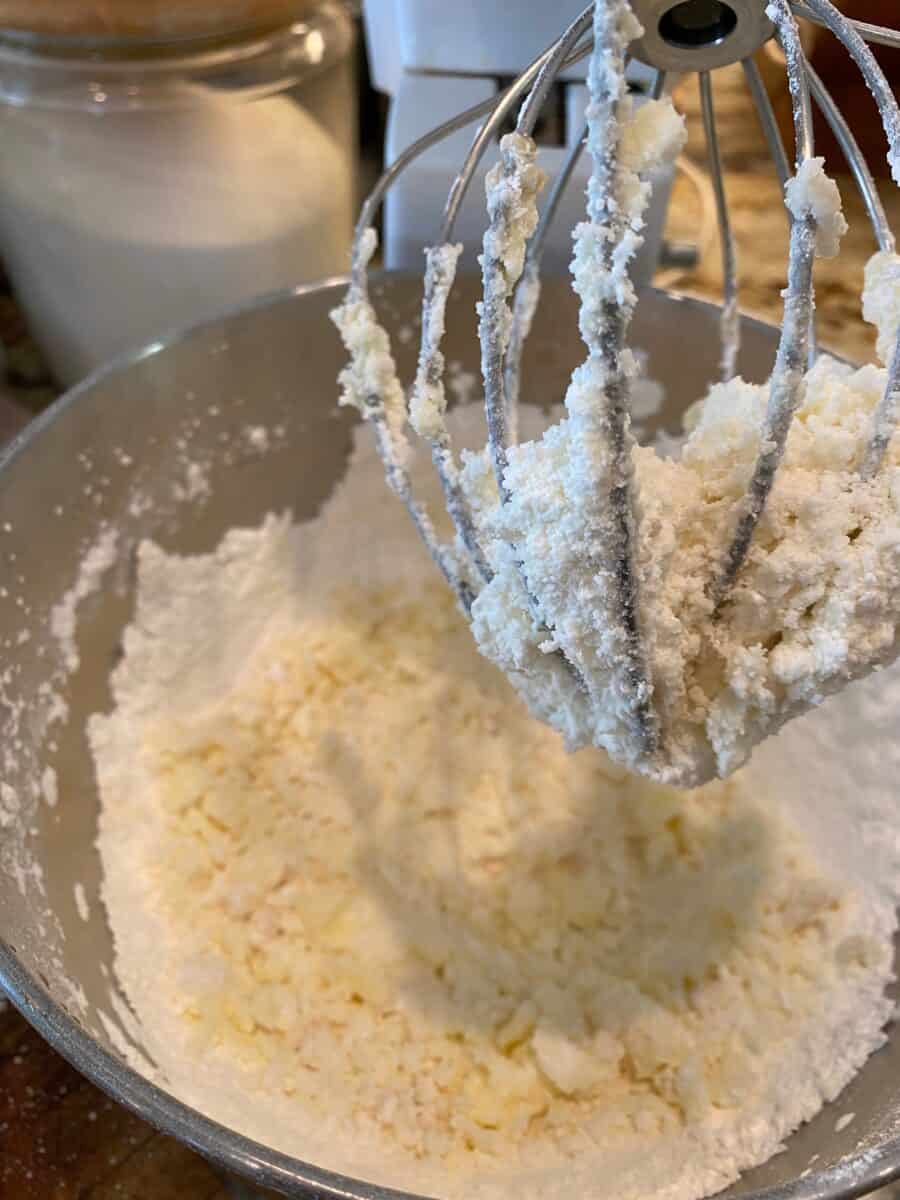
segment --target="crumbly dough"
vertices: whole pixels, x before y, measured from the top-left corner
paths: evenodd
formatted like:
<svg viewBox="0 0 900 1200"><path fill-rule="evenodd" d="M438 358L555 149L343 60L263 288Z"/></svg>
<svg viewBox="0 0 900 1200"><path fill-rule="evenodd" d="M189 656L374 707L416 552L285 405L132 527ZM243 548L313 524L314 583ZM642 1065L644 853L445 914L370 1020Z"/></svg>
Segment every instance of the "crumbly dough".
<svg viewBox="0 0 900 1200"><path fill-rule="evenodd" d="M678 786L694 786L737 769L758 742L853 679L896 657L900 556L896 444L873 479L862 469L888 373L872 368L855 373L825 358L806 374L781 367L799 402L794 427L746 560L722 604L715 589L738 518L746 510L770 395L738 378L712 389L679 463L633 445L627 420L617 433L614 412L626 399L636 366L622 336L636 300L627 265L640 239L648 186L641 176L650 164L670 159L681 147L682 122L666 99L631 112L608 47L629 39L627 3L597 17L591 76L590 138L596 168L588 192L588 221L577 227L572 269L587 357L574 371L566 399L567 417L536 442L508 448L502 465L503 497L497 491L497 455L469 455L462 481L491 570L472 607L472 627L480 649L505 671L534 714L562 732L569 746L598 745L629 768ZM804 163L786 186L786 204L796 222L814 221L816 255L833 257L847 228L837 187L816 157ZM881 357L893 352L897 324L896 255L879 255L870 267L864 304L868 318L878 325ZM608 122L610 103L620 122Z"/></svg>
<svg viewBox="0 0 900 1200"><path fill-rule="evenodd" d="M883 470L869 482L857 474L886 374L874 366L853 370L824 357L808 375L804 398L788 440L786 455L750 553L729 601L715 622L706 586L720 559L729 515L742 500L757 453L768 389L738 380L712 388L679 462L663 460L651 449L635 449L634 465L642 506L637 548L643 609L643 628L665 740L665 756L648 769L675 784L692 785L740 766L758 741L850 680L896 657L897 597L900 591L900 448L895 441ZM465 475L497 573L475 601L472 626L479 645L509 676L534 713L560 730L572 747L594 743L640 770L649 768L631 749L625 723L602 690L590 697L545 651L545 636L534 625L519 563L556 642L576 664L604 659L603 631L592 619L605 578L578 571L592 490L579 485L577 453L564 420L540 439L509 450L510 503L500 506L486 457L470 456ZM617 664L608 654L611 680Z"/></svg>
<svg viewBox="0 0 900 1200"><path fill-rule="evenodd" d="M467 627L383 482L378 457L365 438L343 483L315 523L294 530L285 518L229 534L213 555L179 560L150 545L140 550L137 613L112 680L116 709L90 723L102 800L100 847L118 976L140 1023L135 1035L170 1090L208 1115L284 1151L370 1180L444 1197L563 1196L696 1199L769 1156L792 1129L835 1095L878 1043L886 1017L893 904L868 892L869 879L896 877L890 866L858 874L831 860L780 800L776 772L683 793L630 775L593 748L570 756L553 730L531 719L504 679L475 649ZM421 460L411 466L418 489L429 474ZM478 430L481 417L471 410L462 424Z"/></svg>
<svg viewBox="0 0 900 1200"><path fill-rule="evenodd" d="M867 263L863 296L863 314L865 319L877 328L877 352L881 361L886 364L890 362L895 350L900 319L900 255L890 251L882 251L875 254Z"/></svg>
<svg viewBox="0 0 900 1200"><path fill-rule="evenodd" d="M841 239L849 228L843 215L839 190L836 182L824 172L824 158L817 157L806 160L785 186L785 197L788 210L795 219L802 219L808 212L816 219L816 253L818 257L831 258L839 253Z"/></svg>
<svg viewBox="0 0 900 1200"><path fill-rule="evenodd" d="M346 399L371 419L389 478L457 592L484 656L478 657L461 614L413 554L399 507L382 508L373 455L364 450L319 519L301 530L273 517L258 531L233 531L212 556L180 561L149 545L141 550L137 613L113 679L115 711L90 723L103 807L99 841L119 975L162 1083L207 1115L301 1158L379 1183L451 1198L697 1200L773 1154L788 1134L835 1096L884 1038L896 874L874 855L861 870L826 816L798 823L773 771L682 789L736 769L760 739L852 678L894 657L900 550L898 452L872 480L858 473L886 374L821 360L805 379L782 467L738 582L717 617L708 591L758 455L766 390L735 380L710 391L678 462L636 448L609 395L627 396L636 365L611 310L634 306L627 264L640 241L649 166L681 145L681 124L665 100L630 115L621 66L596 38L590 153L615 166L609 192L593 185L573 264L589 358L572 378L565 419L515 448L467 453L457 474L439 374L444 305L459 251L451 245L430 253L424 346L411 414L457 507L458 543L442 543L412 492L422 484L404 428L408 408L386 337L358 278L335 318L352 356L342 379ZM542 181L529 140L510 135L491 178L482 331L503 346L511 336L511 277L520 271ZM818 253L832 253L844 228L837 193L814 160L793 181L786 198L798 221L815 221ZM880 325L896 327L891 261L874 265L868 305ZM597 30L618 45L639 33L625 0L597 7ZM660 743L635 742L635 692L651 691ZM873 838L882 813L869 787L857 807L859 838ZM625 525L610 525L610 504L632 488ZM639 606L640 639L623 617L622 594ZM491 659L545 724L533 722ZM625 128L597 118L605 103ZM369 230L357 266L375 250Z"/></svg>

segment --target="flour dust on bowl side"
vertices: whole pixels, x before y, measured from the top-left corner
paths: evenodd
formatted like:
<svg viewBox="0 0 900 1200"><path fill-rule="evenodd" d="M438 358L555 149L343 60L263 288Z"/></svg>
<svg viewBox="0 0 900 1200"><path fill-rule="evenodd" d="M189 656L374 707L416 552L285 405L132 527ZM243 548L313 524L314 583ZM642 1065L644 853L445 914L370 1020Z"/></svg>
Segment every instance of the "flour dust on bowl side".
<svg viewBox="0 0 900 1200"><path fill-rule="evenodd" d="M256 1185L287 1195L384 1196L379 1184L442 1195L557 1190L583 1172L584 1193L602 1195L598 1160L617 1195L661 1190L615 1128L623 1112L640 1123L685 1196L722 1186L732 1164L769 1154L774 1125L758 1115L735 1137L734 1106L763 1100L770 1075L799 1121L862 1068L840 1097L791 1136L784 1150L734 1183L732 1195L844 1196L875 1186L900 1168L897 1048L892 1037L862 1065L881 1038L892 900L883 882L899 877L886 788L897 754L884 698L896 684L889 671L777 740L742 781L692 793L677 812L667 789L628 781L591 751L567 758L551 733L528 720L460 634L453 605L424 570L395 500L376 485L375 460L333 401L343 351L326 318L340 291L326 287L279 298L210 323L91 380L30 429L0 469L2 700L2 977L14 1000L51 1042L121 1101ZM648 384L644 439L678 433L681 411L717 376L716 309L648 292L634 326ZM574 298L549 283L526 359L523 419L540 427L528 400L560 398L577 351ZM340 1138L351 1116L313 1082L370 1013L368 1077L384 1093L377 1119ZM104 754L140 720L141 689L127 684L136 665L176 693L164 742ZM729 1001L739 1040L716 1031L717 1061L704 1061L695 1029L704 1005L753 980L780 1003ZM462 395L479 367L465 330L477 287L464 277L449 305L446 358ZM135 810L110 804L116 773L153 767L159 786L142 845L127 835ZM171 902L168 929L123 918L139 895L154 848L194 886L155 874ZM420 298L415 280L387 275L373 289L393 331L416 326ZM431 1075L433 1125L422 1130L385 1072L403 1056L419 1090ZM777 331L745 321L740 371L760 383L770 370ZM222 649L215 684L232 708L209 707L211 674L192 675L190 646ZM818 1073L797 1062L754 1072L785 1029ZM331 559L279 513L331 529ZM196 1067L180 1075L166 1056L166 1037L194 1047ZM238 786L250 767L262 782L255 825ZM304 769L266 733L269 717L303 750ZM701 350L685 365L663 330L677 326ZM257 870L240 875L228 842L252 851ZM426 1069L402 1033L412 1027L435 1059ZM205 810L224 840L192 841ZM323 995L345 1029L340 1039L320 1021ZM355 592L331 604L336 565ZM443 737L409 714L426 701ZM603 896L589 867L598 863L616 884ZM670 990L690 975L694 1009ZM405 747L389 764L396 787L385 786L386 747ZM382 1155L388 1128L410 1142ZM327 801L334 823L316 825L317 799ZM177 895L201 938L177 922ZM743 920L729 923L727 898L738 896ZM191 954L171 959L173 928ZM172 986L191 1001L176 1021ZM505 1161L502 1141L518 1145L519 1166ZM400 340L400 367L413 369L413 351ZM217 596L204 624L202 585ZM807 1085L788 1096L787 1067ZM373 1100L360 1070L359 1108ZM101 812L89 734L100 762ZM357 472L341 488L354 443ZM730 969L706 978L714 957ZM761 955L772 970L747 973ZM687 1173L686 1130L695 1152Z"/></svg>

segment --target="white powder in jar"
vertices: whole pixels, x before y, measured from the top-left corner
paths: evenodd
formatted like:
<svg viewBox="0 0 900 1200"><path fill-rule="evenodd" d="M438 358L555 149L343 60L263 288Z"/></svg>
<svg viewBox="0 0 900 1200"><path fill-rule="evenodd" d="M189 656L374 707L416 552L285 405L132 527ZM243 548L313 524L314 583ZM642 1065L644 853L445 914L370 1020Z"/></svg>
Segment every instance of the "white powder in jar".
<svg viewBox="0 0 900 1200"><path fill-rule="evenodd" d="M4 108L0 112L0 245L19 296L56 374L69 384L118 353L264 293L334 275L347 268L352 220L352 180L348 153L302 105L283 95L243 102L208 95L180 110L91 113Z"/></svg>

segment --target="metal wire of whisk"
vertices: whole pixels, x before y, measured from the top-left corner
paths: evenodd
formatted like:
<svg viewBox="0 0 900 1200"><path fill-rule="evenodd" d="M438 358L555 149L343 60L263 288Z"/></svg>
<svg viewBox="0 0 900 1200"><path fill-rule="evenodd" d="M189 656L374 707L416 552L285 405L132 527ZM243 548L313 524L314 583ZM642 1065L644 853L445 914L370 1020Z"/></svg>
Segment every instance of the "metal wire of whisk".
<svg viewBox="0 0 900 1200"><path fill-rule="evenodd" d="M554 181L527 246L520 275L513 279L490 245L511 233L515 215L501 204L492 208L482 261L483 287L480 333L488 442L501 502L507 500L507 450L516 440L521 357L539 298L541 256L546 234L579 155L588 146L599 185L589 189L588 218L616 231L616 124L625 68L630 56L656 70L653 96L663 95L670 76L698 72L702 115L717 211L724 279L722 315L722 378L735 375L739 341L737 270L710 72L740 61L781 184L786 186L814 157L812 105L816 105L835 135L859 190L880 249L892 253L896 246L872 173L847 122L804 53L797 21L815 22L843 45L876 101L885 132L892 173L900 183L900 107L868 43L900 48L900 31L848 19L826 0L599 0L586 8L559 37L498 95L457 115L409 147L389 166L362 207L355 235L348 305L369 306L368 267L375 248L374 221L385 194L402 171L438 141L481 119L462 167L452 183L433 247L426 254L420 354L410 407L413 427L428 443L462 552L438 538L428 513L413 494L406 466L405 393L397 377L386 333L379 326L377 344L359 352L377 356L378 386L366 389L364 413L374 427L389 482L406 505L426 545L467 612L492 571L461 481L444 413L442 339L447 298L453 285L459 251L452 243L457 216L478 165L518 106L515 133L527 140L559 74L601 45L613 84L594 81L593 124L578 139ZM804 371L816 356L813 265L817 233L817 219L809 210L797 218L788 210L790 233L784 318L757 458L746 497L736 514L726 553L708 588L714 613L725 603L745 561L784 452L792 419L802 396ZM613 517L611 539L637 735L651 756L660 737L641 640L633 557L636 499L631 475L627 376L622 360L629 313L612 311L603 311L589 350L602 358L608 383L600 429L614 466L612 485L598 500ZM753 54L774 37L782 49L792 105L795 151L791 162ZM876 411L860 471L864 478L876 474L883 462L900 404L900 343L888 367L887 385ZM645 32L626 47L617 43L616 20L629 8ZM417 396L437 399L428 421L416 421ZM521 174L521 163L501 155L500 172ZM540 623L540 605L534 597L533 614Z"/></svg>

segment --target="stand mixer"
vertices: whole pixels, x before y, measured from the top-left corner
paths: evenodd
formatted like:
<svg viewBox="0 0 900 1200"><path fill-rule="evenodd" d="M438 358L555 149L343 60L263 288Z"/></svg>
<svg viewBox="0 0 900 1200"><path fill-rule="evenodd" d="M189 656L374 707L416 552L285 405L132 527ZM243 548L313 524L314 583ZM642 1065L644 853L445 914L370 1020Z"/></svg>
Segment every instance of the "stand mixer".
<svg viewBox="0 0 900 1200"><path fill-rule="evenodd" d="M22 835L35 868L18 879L0 869L0 978L14 1001L53 1044L121 1101L258 1187L289 1196L383 1200L398 1193L308 1164L241 1136L182 1103L125 1063L110 1001L113 952L97 891L93 769L82 738L84 718L108 703L107 677L127 621L131 582L124 578L88 603L78 619L82 669L64 684L51 674L52 654L40 655L40 638L16 640L24 620L14 602L33 615L49 611L78 570L79 546L92 543L101 520L114 521L126 548L149 536L184 554L209 550L229 527L258 520L273 507L292 507L300 520L314 514L342 472L352 420L335 421L332 404L341 353L327 323L327 313L340 299L338 285L323 286L262 303L172 339L96 377L67 398L0 462L0 517L6 566L14 563L18 590L0 609L0 629L5 634L3 704L28 716L14 729L0 707L0 742L16 748L3 782L22 799ZM742 1179L728 1194L763 1200L849 1200L900 1176L900 1043L890 1032L888 1045L868 1062L839 1103L856 1117L846 1126L830 1108L794 1134L783 1153ZM736 368L762 380L776 349L777 331L744 319L737 348L732 313L650 292L635 313L635 343L648 350L650 374L672 380L667 418L711 380ZM507 402L505 426L511 443L515 421L510 397L558 396L579 353L576 307L567 289L548 279L530 334L524 291L502 373ZM725 54L728 40L755 29L744 55L771 33L757 2L674 5L668 0L645 26L680 40L707 37L704 54ZM186 431L211 450L211 506L172 506L169 431ZM421 281L390 273L371 285L371 300L389 314L388 331L394 336L397 372L416 373L415 354L400 335L421 313ZM478 353L460 331L470 324L477 289L463 276L446 299L447 334L441 343L437 322L425 323L424 383L439 351L475 369ZM234 462L221 452L241 431L251 410L254 421L285 428L287 446L264 460L239 462L241 487L234 487ZM428 70L426 34L463 20L461 5L452 11L411 1L400 16L431 12L411 43L401 35L397 97L403 90L403 56ZM534 46L508 37L500 76L513 75L578 12L543 11L549 23ZM569 234L563 208L558 222L538 224L526 270L537 263L539 249L568 258ZM583 96L573 131L554 157L576 197L588 178L577 157ZM62 801L53 812L35 803L30 787L46 762L59 771ZM68 503L83 485L81 456L106 483L90 505ZM40 698L47 687L64 692L68 715L44 728ZM132 507L131 476L112 453L137 460L148 505ZM71 903L72 878L87 883L93 918L83 923ZM863 165L853 164L880 229L875 191ZM501 17L509 6L470 6L468 17ZM402 240L393 242L388 220L386 256L390 262L403 262ZM648 96L665 88L655 68L642 72ZM403 28L376 16L372 5L369 35ZM437 258L431 273L431 300L447 285ZM681 56L698 52L692 43L667 71L695 69ZM726 210L720 203L725 261L729 255ZM583 59L565 67L577 88ZM704 84L708 129L714 125L711 97ZM304 378L305 405L296 404L296 380ZM450 474L439 437L435 461ZM46 512L56 504L61 511L47 529ZM366 264L357 259L357 282L361 287ZM672 326L679 328L682 345L672 347ZM775 133L760 90L767 130ZM649 278L651 259L634 276ZM463 40L472 54L472 24ZM648 227L661 228L661 216L652 215ZM698 347L684 363L684 344ZM893 45L897 35L875 30ZM712 343L724 331L722 353ZM730 270L727 300L735 298ZM470 110L460 128L478 118ZM371 225L371 206L360 225Z"/></svg>
<svg viewBox="0 0 900 1200"><path fill-rule="evenodd" d="M374 0L362 7L373 86L390 97L385 142L385 162L391 163L422 136L471 107L490 102L581 9L570 0L557 7L521 4L522 22L510 21L510 7L496 1L482 5L469 0L450 9L435 0ZM387 268L420 271L423 248L434 238L435 216L443 207L447 185L464 157L475 126L470 123L431 146L394 180L385 200L382 236L384 262ZM540 165L555 178L582 136L587 95L585 58L562 70L537 133ZM568 165L568 184L557 199L559 218L547 229L543 250L545 269L554 273L567 273L571 250L571 229L581 212L589 171L587 160L579 156ZM455 228L464 248L461 267L474 269L484 221L484 179L497 156L496 148L489 148L475 170L473 183L460 207ZM671 168L661 166L654 174L654 192L642 249L634 267L638 283L649 283L661 251L663 225L672 181ZM654 71L635 59L629 65L628 84L637 101L649 94L655 80Z"/></svg>

